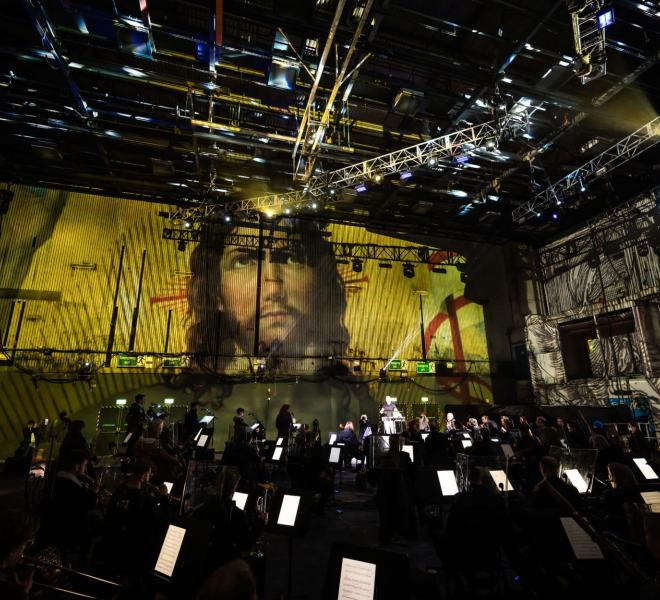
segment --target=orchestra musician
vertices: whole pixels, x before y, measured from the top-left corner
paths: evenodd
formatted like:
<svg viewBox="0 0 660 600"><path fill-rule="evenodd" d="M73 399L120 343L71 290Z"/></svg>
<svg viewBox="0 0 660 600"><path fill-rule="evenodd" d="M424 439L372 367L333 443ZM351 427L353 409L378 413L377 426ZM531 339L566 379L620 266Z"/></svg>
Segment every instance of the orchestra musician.
<svg viewBox="0 0 660 600"><path fill-rule="evenodd" d="M199 429L199 421L198 414L199 402L193 400L190 404L190 408L185 417L184 422L184 434L185 440L188 440L196 435Z"/></svg>
<svg viewBox="0 0 660 600"><path fill-rule="evenodd" d="M146 397L144 394L137 394L135 397L135 401L131 406L128 414L126 418L127 426L127 434L131 433L132 435L128 443L130 449L132 450L132 447L135 443L142 435L142 427L147 418L144 408Z"/></svg>
<svg viewBox="0 0 660 600"><path fill-rule="evenodd" d="M446 423L444 431L444 435L450 435L457 431L458 427L455 419L453 413L446 413Z"/></svg>
<svg viewBox="0 0 660 600"><path fill-rule="evenodd" d="M14 568L20 560L26 549L33 545L39 526L38 518L30 514L16 510L0 507L0 597L4 600L28 600L33 581L34 571L30 571L28 575L20 582Z"/></svg>
<svg viewBox="0 0 660 600"><path fill-rule="evenodd" d="M426 414L425 413L421 413L419 417L419 432L430 432L430 427L429 420Z"/></svg>
<svg viewBox="0 0 660 600"><path fill-rule="evenodd" d="M293 423L293 417L289 410L291 406L288 404L283 404L276 419L276 427L278 431L278 437L284 438L284 443L288 445L289 433Z"/></svg>

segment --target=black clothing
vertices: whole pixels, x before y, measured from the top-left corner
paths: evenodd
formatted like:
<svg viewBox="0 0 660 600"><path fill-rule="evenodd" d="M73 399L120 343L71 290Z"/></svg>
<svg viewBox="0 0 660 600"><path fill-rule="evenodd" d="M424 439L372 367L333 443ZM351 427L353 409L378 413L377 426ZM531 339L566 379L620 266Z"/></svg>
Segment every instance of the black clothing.
<svg viewBox="0 0 660 600"><path fill-rule="evenodd" d="M634 432L629 432L628 437L629 445L631 452L636 453L648 453L648 443L641 431L638 429Z"/></svg>
<svg viewBox="0 0 660 600"><path fill-rule="evenodd" d="M440 465L451 461L452 457L451 446L448 435L432 430L425 441L425 464L434 465Z"/></svg>
<svg viewBox="0 0 660 600"><path fill-rule="evenodd" d="M452 419L450 423L446 423L445 428L443 433L446 435L449 435L458 430L458 427L455 419Z"/></svg>
<svg viewBox="0 0 660 600"><path fill-rule="evenodd" d="M97 495L77 484L70 479L57 474L54 483L52 500L47 505L44 512L44 522L40 537L46 545L55 545L65 551L85 550L91 538L85 517L89 511L93 510L97 502Z"/></svg>
<svg viewBox="0 0 660 600"><path fill-rule="evenodd" d="M473 443L470 447L463 449L461 453L466 455L473 456L493 456L494 454L489 441L484 441L480 440Z"/></svg>
<svg viewBox="0 0 660 600"><path fill-rule="evenodd" d="M565 482L557 476L551 476L545 480L576 509L580 498L579 493L575 487ZM529 506L532 508L562 508L562 505L556 501L549 491L543 488L532 493L529 499Z"/></svg>
<svg viewBox="0 0 660 600"><path fill-rule="evenodd" d="M82 450L86 451L88 455L91 454L91 449L86 440L82 434L73 434L67 433L62 442L59 453L59 459L58 457L59 464L63 464L62 461L72 453L78 450Z"/></svg>
<svg viewBox="0 0 660 600"><path fill-rule="evenodd" d="M484 425L482 422L482 428L485 427L489 430L490 436L491 438L495 437L499 437L499 430L498 426L496 422L492 420L488 420Z"/></svg>
<svg viewBox="0 0 660 600"><path fill-rule="evenodd" d="M132 446L142 435L142 425L146 420L146 415L143 406L142 406L136 402L131 405L126 419L127 423L127 433L134 433L129 441L129 445Z"/></svg>
<svg viewBox="0 0 660 600"><path fill-rule="evenodd" d="M40 429L35 426L33 427L27 427L23 428L23 432L24 442L28 445L32 443L38 446L40 435ZM33 434L34 436L34 443L32 439Z"/></svg>
<svg viewBox="0 0 660 600"><path fill-rule="evenodd" d="M601 497L602 502L607 514L612 515L625 516L624 507L624 503L644 503L636 485L631 487L619 489L609 489L605 490Z"/></svg>
<svg viewBox="0 0 660 600"><path fill-rule="evenodd" d="M185 414L184 425L184 429L185 441L196 435L200 427L197 412L196 410L190 410Z"/></svg>
<svg viewBox="0 0 660 600"><path fill-rule="evenodd" d="M370 428L370 424L368 420L365 421L361 419L360 424L358 439L358 443L362 445L364 441L364 437L367 429Z"/></svg>
<svg viewBox="0 0 660 600"><path fill-rule="evenodd" d="M286 440L288 440L289 431L293 423L293 420L290 411L280 411L276 419L276 427L278 431L278 437L282 437Z"/></svg>
<svg viewBox="0 0 660 600"><path fill-rule="evenodd" d="M348 445L354 446L358 446L358 440L353 430L344 428L338 436L337 442L342 442Z"/></svg>

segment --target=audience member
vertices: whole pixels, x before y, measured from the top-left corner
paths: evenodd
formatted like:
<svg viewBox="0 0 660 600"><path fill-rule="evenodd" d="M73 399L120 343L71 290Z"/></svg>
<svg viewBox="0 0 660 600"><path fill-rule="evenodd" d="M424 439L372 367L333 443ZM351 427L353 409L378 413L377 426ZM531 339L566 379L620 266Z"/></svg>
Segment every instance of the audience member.
<svg viewBox="0 0 660 600"><path fill-rule="evenodd" d="M197 600L257 600L256 583L253 575L248 565L244 560L236 559L216 569L203 585L198 594Z"/></svg>
<svg viewBox="0 0 660 600"><path fill-rule="evenodd" d="M5 600L28 600L31 591L34 571L31 571L21 582L15 572L14 568L26 549L34 543L34 538L39 528L39 522L37 518L25 512L8 509L0 509L0 599Z"/></svg>

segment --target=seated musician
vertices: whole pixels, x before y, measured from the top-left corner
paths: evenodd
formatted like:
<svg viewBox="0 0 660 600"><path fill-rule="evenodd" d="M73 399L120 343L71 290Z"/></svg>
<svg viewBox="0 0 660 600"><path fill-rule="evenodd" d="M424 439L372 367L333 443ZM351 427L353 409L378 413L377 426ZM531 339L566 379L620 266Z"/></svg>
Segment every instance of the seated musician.
<svg viewBox="0 0 660 600"><path fill-rule="evenodd" d="M528 503L531 508L566 508L562 506L561 499L556 496L558 494L571 504L575 509L577 507L580 499L578 491L574 486L562 480L559 476L559 465L556 459L547 455L541 459L539 465L543 479L535 488L529 499ZM554 488L550 491L547 486Z"/></svg>
<svg viewBox="0 0 660 600"><path fill-rule="evenodd" d="M3 508L0 511L0 597L4 600L28 600L30 591L32 587L33 570L23 581L19 581L14 569L26 549L30 547L39 528L39 522L37 518L25 512Z"/></svg>
<svg viewBox="0 0 660 600"><path fill-rule="evenodd" d="M91 454L91 450L83 433L85 425L84 421L80 420L75 420L70 422L67 428L67 433L64 438L60 447L59 456L60 469L62 461L66 459L69 454L75 451L84 450L88 456Z"/></svg>
<svg viewBox="0 0 660 600"><path fill-rule="evenodd" d="M357 456L358 446L358 440L354 430L353 422L347 421L338 436L337 441L345 444L346 452L345 456L348 465L350 465L352 458Z"/></svg>
<svg viewBox="0 0 660 600"><path fill-rule="evenodd" d="M128 576L133 582L140 581L148 569L152 569L157 559L169 519L169 508L170 498L165 484L155 487L149 483L152 474L150 463L136 458L129 467L124 482L120 484L111 498L106 513L106 541L110 559L116 559L115 569Z"/></svg>

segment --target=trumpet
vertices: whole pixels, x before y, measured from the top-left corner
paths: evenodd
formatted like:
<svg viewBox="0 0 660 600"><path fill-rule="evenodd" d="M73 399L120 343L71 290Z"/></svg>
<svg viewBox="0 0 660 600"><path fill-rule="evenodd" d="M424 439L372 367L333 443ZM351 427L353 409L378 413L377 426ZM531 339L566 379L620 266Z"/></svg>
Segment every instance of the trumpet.
<svg viewBox="0 0 660 600"><path fill-rule="evenodd" d="M101 480L96 480L84 473L79 475L79 479L81 480L82 486L85 489L90 490L92 486L98 484L102 485ZM113 495L111 492L103 487L101 487L99 491L102 498L109 498Z"/></svg>
<svg viewBox="0 0 660 600"><path fill-rule="evenodd" d="M159 486L146 482L145 483L145 492L150 496L157 499L160 495L160 491ZM181 499L173 496L169 492L168 495L173 500L179 503Z"/></svg>

